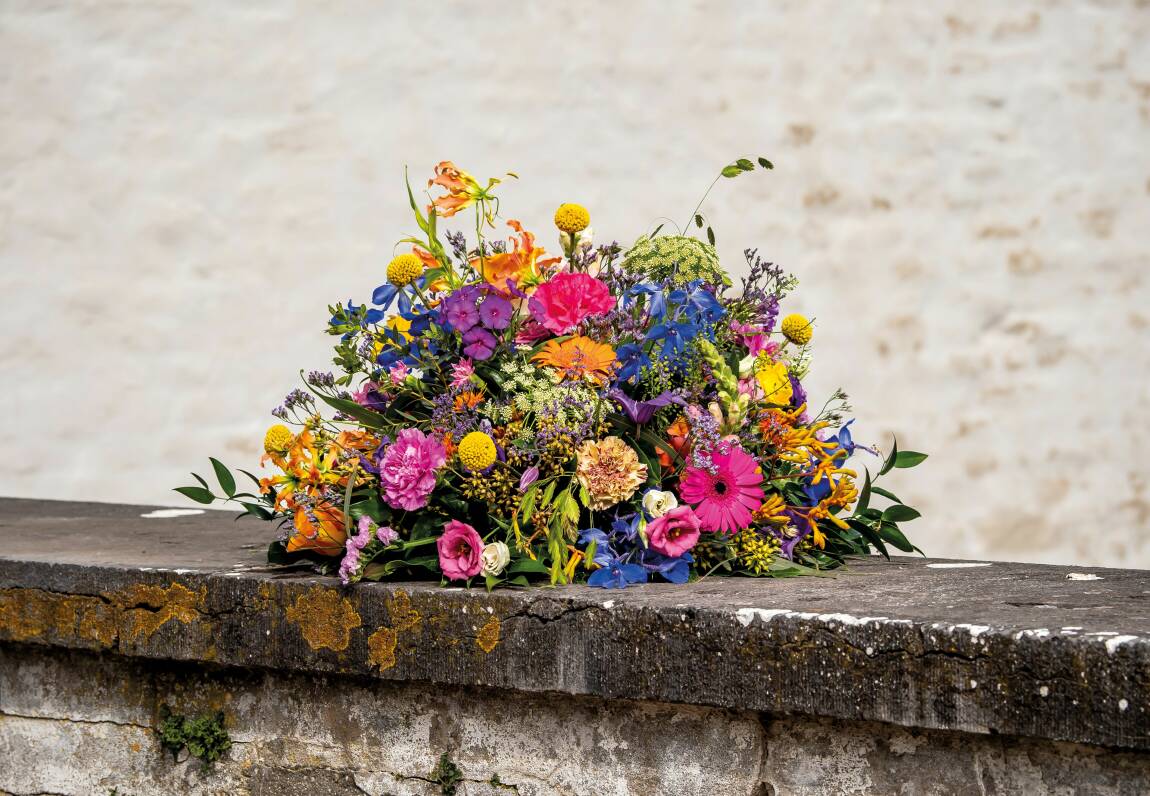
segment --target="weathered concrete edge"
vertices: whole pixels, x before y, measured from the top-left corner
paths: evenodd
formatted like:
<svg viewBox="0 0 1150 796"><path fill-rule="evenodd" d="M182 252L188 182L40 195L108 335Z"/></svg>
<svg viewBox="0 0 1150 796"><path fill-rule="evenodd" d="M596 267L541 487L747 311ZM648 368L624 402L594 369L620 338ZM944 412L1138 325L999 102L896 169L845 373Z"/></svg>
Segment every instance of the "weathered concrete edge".
<svg viewBox="0 0 1150 796"><path fill-rule="evenodd" d="M260 572L212 573L0 560L0 640L113 652L127 656L322 673L342 673L387 679L668 702L892 723L912 727L1003 734L1150 750L1150 643L1143 637L1070 638L967 625L761 609L658 607L613 600L611 594L546 590L486 593L415 584L371 585L344 590L332 579Z"/></svg>

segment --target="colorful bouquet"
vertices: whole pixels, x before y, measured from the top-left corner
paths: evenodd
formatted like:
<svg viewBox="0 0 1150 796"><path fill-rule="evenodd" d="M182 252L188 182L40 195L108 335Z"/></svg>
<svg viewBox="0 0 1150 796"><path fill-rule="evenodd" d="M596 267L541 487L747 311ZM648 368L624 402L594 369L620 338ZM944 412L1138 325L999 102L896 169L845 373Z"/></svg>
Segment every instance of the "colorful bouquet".
<svg viewBox="0 0 1150 796"><path fill-rule="evenodd" d="M524 586L534 579L620 588L656 577L677 584L713 573L753 576L789 576L822 572L875 549L915 551L898 526L919 514L873 481L893 469L916 466L926 455L894 449L860 480L847 459L879 454L853 441L843 391L814 411L801 382L809 369L812 322L799 314L780 316L780 304L797 280L747 249L747 273L736 290L716 255L713 232L697 208L688 223L708 239L652 232L629 246L595 245L586 208L563 203L554 214L561 255L550 257L518 220L507 220L512 237L496 239L499 178L483 184L449 162L441 162L428 183L430 203L421 207L408 183L407 193L420 234L403 239L369 305L348 303L329 307L337 373L311 372L273 413L281 421L266 432L263 461L278 473L254 480L259 491L240 492L229 468L211 459L221 495L204 480L176 490L198 502L235 501L250 515L280 523L281 535L268 550L271 563L308 563L347 582L412 576ZM473 241L462 231L443 231L438 222L470 209L474 214ZM755 162L743 158L723 169L715 182L755 170Z"/></svg>

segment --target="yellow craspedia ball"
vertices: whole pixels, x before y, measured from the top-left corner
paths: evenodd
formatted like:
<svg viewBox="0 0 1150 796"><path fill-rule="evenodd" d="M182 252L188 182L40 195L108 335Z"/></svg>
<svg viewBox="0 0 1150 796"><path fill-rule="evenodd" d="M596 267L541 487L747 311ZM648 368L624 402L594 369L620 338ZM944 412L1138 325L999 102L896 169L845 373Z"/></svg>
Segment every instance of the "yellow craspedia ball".
<svg viewBox="0 0 1150 796"><path fill-rule="evenodd" d="M265 453L280 455L286 454L295 440L295 436L289 428L281 424L275 424L270 427L265 434L264 443L264 447Z"/></svg>
<svg viewBox="0 0 1150 796"><path fill-rule="evenodd" d="M484 432L474 431L463 437L458 446L458 455L461 463L469 470L473 472L484 470L493 464L498 456L495 444L492 438Z"/></svg>
<svg viewBox="0 0 1150 796"><path fill-rule="evenodd" d="M423 270L423 263L416 255L409 253L399 255L392 259L387 268L387 277L389 282L397 287L404 287L415 281L421 274Z"/></svg>
<svg viewBox="0 0 1150 796"><path fill-rule="evenodd" d="M590 215L586 208L578 204L570 203L563 203L556 211L554 217L554 223L560 231L573 234L584 230L590 225Z"/></svg>
<svg viewBox="0 0 1150 796"><path fill-rule="evenodd" d="M795 344L802 345L809 343L813 335L813 331L811 323L807 318L800 314L789 314L782 320L781 327L781 331L786 338Z"/></svg>

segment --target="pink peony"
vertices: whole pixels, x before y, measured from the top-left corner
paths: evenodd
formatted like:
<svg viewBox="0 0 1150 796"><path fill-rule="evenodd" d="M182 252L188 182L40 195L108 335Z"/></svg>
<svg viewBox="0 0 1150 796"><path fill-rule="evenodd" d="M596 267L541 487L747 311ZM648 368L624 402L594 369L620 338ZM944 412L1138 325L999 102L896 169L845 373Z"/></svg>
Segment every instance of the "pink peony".
<svg viewBox="0 0 1150 796"><path fill-rule="evenodd" d="M758 461L738 447L733 446L725 453L717 450L710 455L715 469L714 473L692 465L685 469L679 492L684 501L694 506L704 529L713 532L733 533L750 525L753 511L762 504L764 496L761 486L763 478Z"/></svg>
<svg viewBox="0 0 1150 796"><path fill-rule="evenodd" d="M445 524L443 533L437 542L440 567L445 577L450 580L463 580L476 576L482 570L482 554L484 546L482 539L473 527L457 520L451 520Z"/></svg>
<svg viewBox="0 0 1150 796"><path fill-rule="evenodd" d="M426 436L419 429L404 429L382 455L379 462L381 489L384 499L391 507L410 511L425 507L436 482L436 470L444 465L446 458L445 448L439 440Z"/></svg>
<svg viewBox="0 0 1150 796"><path fill-rule="evenodd" d="M572 331L589 316L606 314L614 308L615 302L606 284L584 273L560 273L538 287L529 302L529 308L533 317L551 332L558 335L566 334Z"/></svg>
<svg viewBox="0 0 1150 796"><path fill-rule="evenodd" d="M651 521L647 526L646 531L650 547L658 552L670 557L679 557L693 548L698 541L700 534L701 520L689 506L682 505Z"/></svg>

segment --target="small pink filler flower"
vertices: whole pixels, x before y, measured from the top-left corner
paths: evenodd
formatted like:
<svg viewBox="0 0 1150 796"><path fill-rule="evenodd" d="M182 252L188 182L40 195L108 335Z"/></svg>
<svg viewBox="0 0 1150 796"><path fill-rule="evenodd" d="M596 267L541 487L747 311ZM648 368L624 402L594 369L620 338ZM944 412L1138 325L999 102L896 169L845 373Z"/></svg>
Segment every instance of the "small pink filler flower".
<svg viewBox="0 0 1150 796"><path fill-rule="evenodd" d="M405 429L400 431L395 442L386 449L379 462L381 490L386 503L392 507L411 511L425 507L436 482L436 470L446 463L446 451L441 442L435 438L426 436L419 429Z"/></svg>
<svg viewBox="0 0 1150 796"><path fill-rule="evenodd" d="M646 530L650 547L658 552L670 557L679 557L693 548L700 538L701 520L689 506L681 505L648 523Z"/></svg>
<svg viewBox="0 0 1150 796"><path fill-rule="evenodd" d="M732 445L726 454L717 450L710 455L716 472L693 466L686 467L679 491L683 500L693 506L701 521L703 529L714 532L733 533L750 525L753 511L762 505L764 494L761 488L763 477L758 462L740 448Z"/></svg>
<svg viewBox="0 0 1150 796"><path fill-rule="evenodd" d="M444 532L437 541L437 545L440 567L445 577L450 580L465 580L479 574L482 569L482 554L484 546L482 539L473 527L457 520L451 520L444 525Z"/></svg>
<svg viewBox="0 0 1150 796"><path fill-rule="evenodd" d="M567 334L575 329L587 317L609 313L615 306L615 301L606 285L599 280L584 273L560 273L538 287L529 301L529 307L532 317L555 335Z"/></svg>

